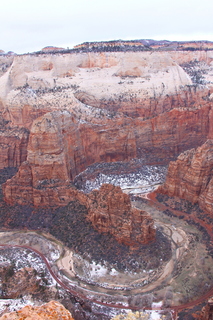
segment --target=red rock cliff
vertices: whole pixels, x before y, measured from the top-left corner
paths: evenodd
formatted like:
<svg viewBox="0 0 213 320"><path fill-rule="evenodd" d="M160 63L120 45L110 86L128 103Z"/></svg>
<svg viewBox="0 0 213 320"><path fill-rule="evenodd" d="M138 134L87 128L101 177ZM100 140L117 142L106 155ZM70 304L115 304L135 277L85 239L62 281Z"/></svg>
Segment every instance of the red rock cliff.
<svg viewBox="0 0 213 320"><path fill-rule="evenodd" d="M24 128L12 128L2 127L4 128L0 128L0 169L3 169L5 167L19 167L23 161L25 161L27 157L27 149L29 134L28 130Z"/></svg>
<svg viewBox="0 0 213 320"><path fill-rule="evenodd" d="M213 140L207 140L202 146L195 149L191 149L183 153L178 157L177 161L170 162L167 176L166 181L158 190L159 192L167 194L170 196L176 196L190 201L191 202L199 204L201 208L211 213L213 212Z"/></svg>
<svg viewBox="0 0 213 320"><path fill-rule="evenodd" d="M103 125L79 124L73 114L67 111L61 111L48 113L34 122L29 139L27 161L20 166L18 173L4 184L3 188L6 201L11 204L17 202L20 204L48 205L62 205L66 204L70 201L69 194L73 192L70 183L74 177L89 165L95 162L110 161L129 160L136 157L136 150L134 133L129 132L128 128L111 127L107 123L105 130Z"/></svg>
<svg viewBox="0 0 213 320"><path fill-rule="evenodd" d="M88 122L79 123L75 115L67 111L55 111L47 114L35 120L31 130L28 146L27 162L22 164L16 176L6 182L3 189L6 202L12 204L21 202L37 205L61 205L66 204L68 200L67 189L70 183L75 177L79 173L93 163L98 162L105 162L129 160L133 158L143 158L152 163L160 161L167 164L171 157L192 146L196 146L203 143L208 132L208 107L202 109L192 110L172 110L157 117L144 121L138 118L134 120L120 116L113 119L102 117L94 123Z"/></svg>
<svg viewBox="0 0 213 320"><path fill-rule="evenodd" d="M108 232L112 234L118 242L133 246L141 243L146 244L155 239L155 234L154 221L148 213L131 207L130 199L128 195L122 192L121 188L109 184L105 184L101 186L100 190L95 190L91 192L87 200L88 214L88 218L92 223L95 229L101 232L107 233Z"/></svg>
<svg viewBox="0 0 213 320"><path fill-rule="evenodd" d="M21 319L36 320L74 320L72 316L68 310L66 310L64 306L59 303L55 301L51 301L41 306L26 306L20 310L4 314L4 315L0 317L0 320L23 320Z"/></svg>
<svg viewBox="0 0 213 320"><path fill-rule="evenodd" d="M19 171L15 177L7 182L4 188L5 199L9 203L30 203L36 205L44 205L67 204L70 184L76 175L93 163L98 162L123 161L141 157L148 163L167 163L185 150L202 145L212 134L212 74L211 70L213 55L211 51L188 52L172 51L170 52L94 52L63 54L25 55L13 57L1 77L0 96L0 110L3 120L9 122L6 129L1 134L1 142L0 167L9 166L20 166ZM27 135L21 131L30 130L29 141Z"/></svg>

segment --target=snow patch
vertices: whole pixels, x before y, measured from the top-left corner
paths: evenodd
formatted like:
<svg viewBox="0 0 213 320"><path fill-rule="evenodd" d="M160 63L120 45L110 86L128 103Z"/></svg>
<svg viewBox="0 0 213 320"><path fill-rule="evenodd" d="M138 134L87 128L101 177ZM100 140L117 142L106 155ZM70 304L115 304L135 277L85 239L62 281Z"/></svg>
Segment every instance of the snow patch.
<svg viewBox="0 0 213 320"><path fill-rule="evenodd" d="M90 276L93 277L101 277L106 275L108 271L108 269L102 265L98 264L97 264L93 261L90 265Z"/></svg>
<svg viewBox="0 0 213 320"><path fill-rule="evenodd" d="M161 313L157 311L151 311L150 314L150 320L160 320L161 318L162 313Z"/></svg>
<svg viewBox="0 0 213 320"><path fill-rule="evenodd" d="M154 308L158 308L162 307L163 303L164 302L161 301L157 302L153 302L152 305L153 310Z"/></svg>
<svg viewBox="0 0 213 320"><path fill-rule="evenodd" d="M88 193L95 189L99 189L102 184L112 184L116 186L120 186L123 190L127 190L128 193L146 193L152 191L155 186L164 182L167 170L166 166L152 166L144 165L141 169L136 172L132 173L122 174L108 174L101 173L97 174L96 178L92 180L86 180L82 187L82 191ZM82 176L80 174L78 177Z"/></svg>
<svg viewBox="0 0 213 320"><path fill-rule="evenodd" d="M20 299L0 299L0 315L1 315L6 312L12 312L18 310L19 310L27 305L34 305L34 303L26 297L24 297Z"/></svg>
<svg viewBox="0 0 213 320"><path fill-rule="evenodd" d="M38 255L34 252L24 248L8 248L5 250L1 250L0 255L0 265L14 265L14 271L17 271L23 268L29 267L34 269L37 273L37 276L42 278L45 274L45 279L47 280L47 284L48 286L52 286L56 284L55 280L54 280L47 269L46 265L40 257L39 255Z"/></svg>

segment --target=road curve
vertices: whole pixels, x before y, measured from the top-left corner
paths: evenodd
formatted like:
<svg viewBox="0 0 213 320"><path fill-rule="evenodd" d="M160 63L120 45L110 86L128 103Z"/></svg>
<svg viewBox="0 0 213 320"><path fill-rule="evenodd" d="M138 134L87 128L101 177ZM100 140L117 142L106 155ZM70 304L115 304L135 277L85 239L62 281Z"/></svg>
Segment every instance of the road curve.
<svg viewBox="0 0 213 320"><path fill-rule="evenodd" d="M189 308L191 308L202 303L208 299L213 296L213 286L209 291L200 297L192 301L185 303L181 305L175 306L170 307L177 312ZM169 208L168 207L161 203L156 199L156 193L154 192L152 192L147 195L147 200L151 203L158 208L160 208L161 210L165 210ZM201 225L207 232L210 237L211 241L213 241L213 235L211 231L211 228L206 226L206 225L201 219L195 218L195 221ZM181 211L170 208L169 209L172 211L178 216L184 214Z"/></svg>
<svg viewBox="0 0 213 320"><path fill-rule="evenodd" d="M42 259L51 275L58 284L67 291L73 295L77 298L90 301L99 305L109 307L109 308L126 309L136 311L140 311L145 309L137 307L124 305L121 303L116 304L105 302L90 298L83 294L78 292L78 291L71 288L60 279L58 277L54 272L51 267L47 259L44 254L32 247L25 245L18 245L0 244L0 248L22 248L30 250L36 254ZM213 296L213 286L209 291L202 296L190 302L185 303L181 305L176 306L172 306L169 308L160 308L162 307L147 309L148 310L158 311L163 310L169 310L174 311L175 314L182 310L193 307L205 301L209 298ZM154 205L164 210L169 207L167 207L157 201L153 192L147 195L147 200ZM213 241L213 236L207 228L207 232L208 232ZM182 213L178 211L179 214ZM173 210L176 211L178 210Z"/></svg>
<svg viewBox="0 0 213 320"><path fill-rule="evenodd" d="M142 308L130 306L123 305L122 303L116 304L99 301L88 297L77 291L72 289L60 280L56 274L53 271L47 259L42 253L35 249L29 246L22 245L18 245L0 244L0 249L7 248L21 248L28 249L34 252L35 253L42 259L51 275L58 284L67 291L79 299L88 300L99 305L106 306L106 307L122 309L127 309L135 311L139 311L143 309ZM203 302L213 295L213 287L212 289L207 292L207 293L193 301L181 305L175 306L170 307L172 308L168 308L168 310L173 310L177 313L182 310L185 309L190 308ZM166 310L166 308L161 309L160 307L158 308L153 308L149 310L154 310L158 311L162 310Z"/></svg>

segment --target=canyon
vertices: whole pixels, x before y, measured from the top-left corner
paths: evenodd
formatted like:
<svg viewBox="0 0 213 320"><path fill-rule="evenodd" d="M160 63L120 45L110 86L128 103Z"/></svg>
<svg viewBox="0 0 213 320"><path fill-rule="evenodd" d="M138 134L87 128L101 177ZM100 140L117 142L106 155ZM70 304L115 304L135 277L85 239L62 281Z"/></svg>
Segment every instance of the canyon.
<svg viewBox="0 0 213 320"><path fill-rule="evenodd" d="M207 216L211 216L213 209L213 47L212 42L160 42L159 41L121 41L81 44L70 50L48 47L38 52L20 55L0 53L0 169L16 168L17 172L2 184L4 202L8 207L25 206L39 212L43 210L62 210L76 201L87 213L85 219L101 234L110 234L119 243L137 251L139 246L154 243L157 238L153 216L144 209L136 208L124 188L105 183L97 190L91 190L87 193L77 187L88 177L87 171L100 163L105 169L111 163L115 164L114 174L121 174L120 164L127 168L125 174L131 173L143 166L169 168L164 182L155 192L171 197L177 197L199 206ZM100 168L89 176L93 182L102 172Z"/></svg>
<svg viewBox="0 0 213 320"><path fill-rule="evenodd" d="M210 214L213 212L213 180L212 176L213 162L213 140L207 140L204 144L196 149L191 149L180 154L175 162L170 162L168 173L166 181L163 185L159 187L158 191L167 194L171 196L176 196L188 200L193 203L198 203L202 209Z"/></svg>
<svg viewBox="0 0 213 320"><path fill-rule="evenodd" d="M2 118L1 142L1 169L6 165L19 167L19 171L14 178L6 183L5 198L8 203L21 202L37 205L67 204L67 192L69 182L90 165L99 162L126 161L135 158L143 159L147 164L156 163L168 164L170 160L174 160L183 151L199 146L211 136L212 128L212 97L211 76L212 51L131 52L94 52L63 54L37 54L14 56L11 66L5 61L6 66L0 80L1 88L0 110ZM31 177L32 181L27 181Z"/></svg>
<svg viewBox="0 0 213 320"><path fill-rule="evenodd" d="M136 246L140 244L145 244L155 240L155 235L154 222L150 215L145 211L139 210L135 208L131 208L131 204L129 196L127 194L123 193L120 187L107 184L103 184L99 190L92 191L88 199L89 204L88 206L88 218L96 229L101 232L109 232L114 235L116 240L127 245Z"/></svg>

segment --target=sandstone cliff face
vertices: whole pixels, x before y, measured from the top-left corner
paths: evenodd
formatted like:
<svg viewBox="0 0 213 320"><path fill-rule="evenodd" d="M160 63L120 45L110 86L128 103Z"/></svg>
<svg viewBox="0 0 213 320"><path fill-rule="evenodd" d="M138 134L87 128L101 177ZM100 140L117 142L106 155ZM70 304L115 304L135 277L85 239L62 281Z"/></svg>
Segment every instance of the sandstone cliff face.
<svg viewBox="0 0 213 320"><path fill-rule="evenodd" d="M105 184L101 186L100 190L95 190L87 195L77 189L66 181L43 180L39 187L33 187L33 171L28 162L24 162L16 176L3 185L5 197L12 204L32 204L35 206L42 206L65 205L72 201L78 200L83 205L87 207L87 219L91 221L94 228L101 233L109 233L113 235L118 242L131 246L136 246L139 244L145 244L155 240L155 234L154 221L147 212L132 208L129 196L122 192L121 188L109 184Z"/></svg>
<svg viewBox="0 0 213 320"><path fill-rule="evenodd" d="M18 311L7 313L0 317L0 320L20 320L24 319L33 320L73 320L73 318L69 311L65 309L65 307L59 303L55 301L51 301L41 306L27 306Z"/></svg>
<svg viewBox="0 0 213 320"><path fill-rule="evenodd" d="M213 56L211 52L202 52L139 52L83 53L38 55L29 55L15 56L12 64L0 80L1 85L0 94L2 101L2 110L7 118L15 125L22 125L30 127L34 118L54 109L74 109L77 103L73 97L73 92L79 100L92 106L124 112L129 115L133 116L148 117L159 114L175 107L180 107L180 101L175 102L177 94L188 92L192 82L191 78L179 64L191 61L204 61L206 66L204 78L211 82L211 67Z"/></svg>
<svg viewBox="0 0 213 320"><path fill-rule="evenodd" d="M124 161L134 158L142 158L148 163L167 163L185 150L201 145L212 133L212 104L211 95L213 91L211 80L213 55L211 51L185 52L91 52L64 54L49 54L13 56L0 79L0 111L4 120L8 123L1 136L1 147L0 162L1 166L20 166L18 174L6 183L4 190L6 201L10 203L20 202L37 205L66 204L69 198L70 183L74 177L89 165L96 162ZM194 83L197 77L206 86ZM30 130L29 141L26 132ZM202 69L201 75L195 75Z"/></svg>
<svg viewBox="0 0 213 320"><path fill-rule="evenodd" d="M154 221L148 213L131 207L130 199L128 195L122 192L121 188L109 184L105 184L101 186L100 190L96 190L92 191L87 200L88 214L88 218L92 223L95 229L101 232L107 233L108 232L112 234L118 242L123 243L127 245L136 246L141 243L146 244L155 239Z"/></svg>
<svg viewBox="0 0 213 320"><path fill-rule="evenodd" d="M1 293L1 299L16 299L20 297L20 295L24 296L29 295L41 295L40 283L41 283L35 275L35 269L34 269L30 267L25 267L15 271L12 269L13 265L8 265L10 266L0 266L1 288L2 288ZM44 294L47 293L44 288Z"/></svg>
<svg viewBox="0 0 213 320"><path fill-rule="evenodd" d="M213 140L208 140L201 146L196 149L192 149L185 152L181 154L175 162L170 162L167 176L166 181L157 191L168 194L170 196L177 196L184 199L188 200L194 203L198 203L201 208L211 213L213 212Z"/></svg>
<svg viewBox="0 0 213 320"><path fill-rule="evenodd" d="M2 186L6 202L12 205L18 204L21 205L34 205L35 207L42 206L48 207L55 206L62 206L67 204L71 201L78 200L84 204L85 202L85 195L74 188L72 184L67 180L53 179L37 180L33 181L34 177L36 178L42 174L47 174L50 172L48 167L43 166L36 171L36 168L32 167L27 161L20 166L18 173L4 184ZM47 172L44 170L47 169Z"/></svg>
<svg viewBox="0 0 213 320"><path fill-rule="evenodd" d="M27 155L27 149L29 133L27 129L21 128L8 128L4 126L0 126L0 169L3 169L5 167L19 167L24 160L25 162Z"/></svg>
<svg viewBox="0 0 213 320"><path fill-rule="evenodd" d="M30 134L28 148L27 161L22 163L16 176L6 182L3 188L6 201L12 205L16 202L20 203L39 205L60 205L67 204L70 200L70 196L73 192L70 182L74 179L74 177L89 165L95 162L129 160L136 157L136 150L134 133L129 132L126 128L112 128L108 123L105 130L101 125L92 126L86 123L79 124L73 114L67 111L59 111L57 112L47 113L46 115L37 119L34 123Z"/></svg>
<svg viewBox="0 0 213 320"><path fill-rule="evenodd" d="M135 158L143 158L147 161L153 163L161 162L166 163L175 155L188 148L203 143L208 131L208 107L201 110L173 110L168 113L152 119L144 121L137 119L133 120L122 116L111 119L103 116L92 123L84 121L79 123L75 115L67 111L55 111L47 114L34 121L29 138L27 154L27 162L22 163L16 176L6 182L3 189L6 201L11 204L18 203L27 203L37 205L60 205L67 204L70 184L77 174L86 169L88 165L97 162L123 161ZM164 126L166 122L169 126Z"/></svg>

